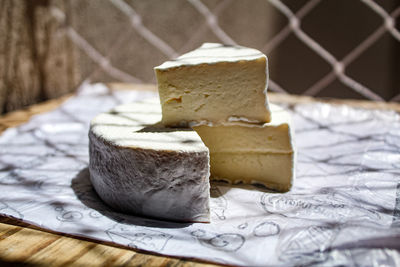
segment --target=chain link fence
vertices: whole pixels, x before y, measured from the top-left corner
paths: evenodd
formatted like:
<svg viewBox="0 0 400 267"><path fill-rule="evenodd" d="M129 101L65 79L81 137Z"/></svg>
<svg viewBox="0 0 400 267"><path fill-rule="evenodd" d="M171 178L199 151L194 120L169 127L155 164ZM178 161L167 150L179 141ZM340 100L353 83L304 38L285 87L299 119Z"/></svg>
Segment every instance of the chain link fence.
<svg viewBox="0 0 400 267"><path fill-rule="evenodd" d="M3 17L0 21L5 26L5 78L0 83L6 90L4 99L17 98L28 94L26 81L19 83L26 92L13 95L9 88L17 83L13 82L18 74L36 72L39 78L28 84L36 84L44 99L58 96L44 91L53 89L59 92L72 89L62 89L61 76L46 78L44 72L50 73L60 65L58 61L65 61L71 78L63 78L69 82L68 88L78 88L80 83L118 81L132 83L155 83L153 67L199 46L204 42L217 42L247 46L262 50L270 59L270 78L269 91L324 97L355 98L379 101L400 101L400 33L399 28L400 4L398 0L373 1L369 0L251 0L173 0L167 1L151 0L145 1L127 0L77 1L41 0L33 2L45 6L46 12L35 14L44 21L33 25L34 20L28 20L27 25L33 29L41 27L45 30L32 37L28 28L26 40L49 39L53 40L49 47L38 45L33 47L32 57L35 62L28 68L25 59L16 60L15 66L9 63L9 51L15 50L8 40L10 25L18 32L14 23L8 22L11 10L8 6L17 5L20 1L9 1L0 8ZM68 51L50 64L43 64L56 56L61 38L67 40L62 46L71 47L74 51ZM27 3L28 18L31 9ZM51 38L42 37L50 33ZM50 48L53 54L47 52Z"/></svg>

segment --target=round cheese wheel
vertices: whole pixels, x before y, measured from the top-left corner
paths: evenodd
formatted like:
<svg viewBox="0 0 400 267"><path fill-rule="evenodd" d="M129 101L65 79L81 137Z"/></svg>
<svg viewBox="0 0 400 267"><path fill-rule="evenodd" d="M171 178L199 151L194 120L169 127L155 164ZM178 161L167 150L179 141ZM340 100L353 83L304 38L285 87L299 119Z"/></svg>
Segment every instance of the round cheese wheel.
<svg viewBox="0 0 400 267"><path fill-rule="evenodd" d="M161 118L160 105L155 101L148 101L118 106L109 112L98 115L91 122L89 134L89 145L90 161L89 166L91 182L101 199L113 208L122 212L168 220L188 222L209 222L210 218L209 201L210 197L209 188L209 151L194 130L166 128L157 123Z"/></svg>

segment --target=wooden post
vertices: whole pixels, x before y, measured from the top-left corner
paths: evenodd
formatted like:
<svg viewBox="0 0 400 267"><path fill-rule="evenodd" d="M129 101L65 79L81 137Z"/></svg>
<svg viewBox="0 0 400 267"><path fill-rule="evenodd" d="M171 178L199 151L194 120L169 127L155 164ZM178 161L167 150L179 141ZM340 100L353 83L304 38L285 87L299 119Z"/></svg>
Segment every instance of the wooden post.
<svg viewBox="0 0 400 267"><path fill-rule="evenodd" d="M50 5L56 2L60 8L68 9L69 1L29 0L1 0L0 5L0 114L35 103L59 96L74 90L79 78L76 58L77 51L69 39L58 29L62 26L51 16Z"/></svg>

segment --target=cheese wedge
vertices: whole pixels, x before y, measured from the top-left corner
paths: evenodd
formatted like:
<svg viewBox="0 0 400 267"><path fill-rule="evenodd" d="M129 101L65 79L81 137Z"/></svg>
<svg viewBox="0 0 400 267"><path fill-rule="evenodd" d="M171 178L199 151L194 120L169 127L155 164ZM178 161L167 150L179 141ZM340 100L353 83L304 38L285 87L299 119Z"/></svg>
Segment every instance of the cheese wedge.
<svg viewBox="0 0 400 267"><path fill-rule="evenodd" d="M206 43L197 49L181 56L172 61L168 61L155 68L162 111L162 124L169 126L188 126L191 122L208 121L216 124L231 121L242 121L256 123L263 123L271 121L266 92L267 91L268 75L267 57L258 50L239 46L231 46L213 43Z"/></svg>
<svg viewBox="0 0 400 267"><path fill-rule="evenodd" d="M254 125L243 123L232 123L224 125L203 125L193 126L193 128L199 135L205 144L209 148L210 154L211 179L226 181L230 183L237 184L241 183L248 184L260 184L272 189L280 191L287 191L292 187L295 170L295 166L294 133L290 116L285 110L278 106L274 105L270 105L272 113L272 121L263 125Z"/></svg>

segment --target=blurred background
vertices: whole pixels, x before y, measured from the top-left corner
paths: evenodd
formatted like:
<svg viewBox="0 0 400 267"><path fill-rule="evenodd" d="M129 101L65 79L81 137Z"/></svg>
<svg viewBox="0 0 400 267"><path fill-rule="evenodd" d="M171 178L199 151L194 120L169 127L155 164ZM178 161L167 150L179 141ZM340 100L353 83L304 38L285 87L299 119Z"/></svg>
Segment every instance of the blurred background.
<svg viewBox="0 0 400 267"><path fill-rule="evenodd" d="M199 46L204 42L216 42L241 45L256 48L265 53L269 59L270 80L269 90L285 93L339 98L368 99L378 101L400 101L400 0L367 0L168 0L0 0L0 114L75 91L84 83L100 82L155 83L153 67Z"/></svg>

